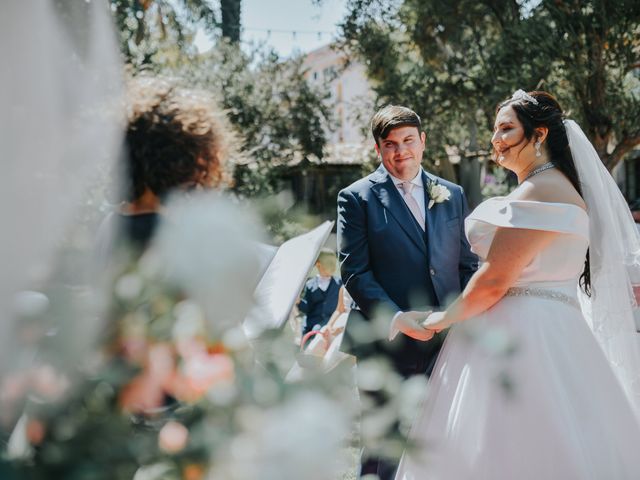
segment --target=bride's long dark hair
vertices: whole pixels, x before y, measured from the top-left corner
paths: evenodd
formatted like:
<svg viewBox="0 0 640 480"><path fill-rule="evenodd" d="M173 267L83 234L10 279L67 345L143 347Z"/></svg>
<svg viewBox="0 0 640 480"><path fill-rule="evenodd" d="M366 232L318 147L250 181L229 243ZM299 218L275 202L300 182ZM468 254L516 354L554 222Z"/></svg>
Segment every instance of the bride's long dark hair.
<svg viewBox="0 0 640 480"><path fill-rule="evenodd" d="M515 112L523 127L525 138L530 141L535 134L535 129L539 127L546 127L548 131L545 144L550 160L568 179L580 195L583 196L579 178L571 152L565 127L563 122L565 117L560 105L553 95L543 91L533 91L526 94L537 101L537 103L527 99L524 95L508 99L497 106L496 113L503 107L510 106ZM584 270L580 278L580 285L586 294L590 296L591 288L589 251L587 251Z"/></svg>

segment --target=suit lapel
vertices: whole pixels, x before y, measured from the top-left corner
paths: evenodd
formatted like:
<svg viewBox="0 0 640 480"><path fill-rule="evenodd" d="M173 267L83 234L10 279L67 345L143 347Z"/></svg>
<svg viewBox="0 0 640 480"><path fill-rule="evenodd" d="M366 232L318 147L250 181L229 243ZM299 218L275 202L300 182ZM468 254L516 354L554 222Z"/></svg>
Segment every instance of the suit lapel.
<svg viewBox="0 0 640 480"><path fill-rule="evenodd" d="M424 171L422 173L425 196L425 218L426 230L428 233L427 242L427 246L430 256L437 252L436 244L437 240L440 236L439 224L445 219L444 216L445 213L443 208L438 208L438 204L434 204L430 210L429 207L430 198L429 193L429 186L433 183L437 183L437 179Z"/></svg>
<svg viewBox="0 0 640 480"><path fill-rule="evenodd" d="M431 232L434 227L435 219L435 212L433 209L429 209L430 196L429 195L429 187L433 181L428 174L423 170L422 175L423 186L425 206L425 228L427 232Z"/></svg>
<svg viewBox="0 0 640 480"><path fill-rule="evenodd" d="M424 240L424 234L417 225L393 181L383 168L379 168L371 180L374 184L371 189L385 209L396 219L402 229L416 245L416 246L426 254L426 246Z"/></svg>

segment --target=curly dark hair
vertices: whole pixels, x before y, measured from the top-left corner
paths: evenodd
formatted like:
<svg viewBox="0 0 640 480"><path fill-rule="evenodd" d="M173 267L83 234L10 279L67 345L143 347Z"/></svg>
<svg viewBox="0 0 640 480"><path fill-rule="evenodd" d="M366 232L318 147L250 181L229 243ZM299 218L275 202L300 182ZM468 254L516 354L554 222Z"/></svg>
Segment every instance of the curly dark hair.
<svg viewBox="0 0 640 480"><path fill-rule="evenodd" d="M224 168L224 161L229 145L230 133L224 115L217 107L211 96L205 92L181 87L175 81L144 75L130 79L128 86L127 118L128 122L125 137L126 151L124 196L127 201L133 201L141 197L147 188L161 199L175 188L204 187L215 187L230 183Z"/></svg>
<svg viewBox="0 0 640 480"><path fill-rule="evenodd" d="M535 129L539 127L546 127L548 132L544 146L552 163L565 175L580 195L582 196L582 189L571 151L564 123L565 115L556 98L548 92L540 91L532 91L527 94L537 101L537 104L523 96L508 99L497 105L496 114L504 107L510 106L516 114L523 127L525 138L530 141L535 133ZM587 251L584 270L580 278L580 284L586 294L590 294L591 289L589 252Z"/></svg>

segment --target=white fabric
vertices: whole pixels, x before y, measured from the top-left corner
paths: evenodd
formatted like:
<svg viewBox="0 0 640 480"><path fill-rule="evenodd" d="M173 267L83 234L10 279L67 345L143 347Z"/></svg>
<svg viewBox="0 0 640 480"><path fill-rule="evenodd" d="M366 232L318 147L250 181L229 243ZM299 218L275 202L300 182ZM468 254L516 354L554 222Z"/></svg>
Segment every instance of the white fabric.
<svg viewBox="0 0 640 480"><path fill-rule="evenodd" d="M425 446L404 455L396 480L508 480L561 479L565 480L640 479L640 463L637 459L637 449L640 444L640 428L630 404L580 310L561 301L533 296L508 296L482 314L452 327L431 378L428 396L412 428L412 438ZM513 200L498 198L483 203L466 219L466 231L473 250L485 259L497 227L547 230L559 233L549 246L543 249L523 272L517 285L557 291L575 299L588 243L586 237L589 220L584 211L574 205Z"/></svg>
<svg viewBox="0 0 640 480"><path fill-rule="evenodd" d="M416 201L422 215L422 218L426 218L426 209L424 191L424 186L422 178L422 169L420 169L415 177L410 181L415 187L411 193L411 195ZM388 173L394 184L403 198L404 200L404 191L401 185L404 181Z"/></svg>
<svg viewBox="0 0 640 480"><path fill-rule="evenodd" d="M640 354L634 319L635 301L632 286L640 284L640 237L626 202L615 182L605 167L591 144L575 121L567 120L565 125L573 158L578 172L591 223L590 230L590 252L592 297L582 296L587 318L599 342L633 404L637 414L640 418Z"/></svg>
<svg viewBox="0 0 640 480"><path fill-rule="evenodd" d="M33 287L50 272L53 251L67 228L78 221L76 214L86 192L118 157L121 144L121 121L124 115L119 115L122 67L107 2L65 2L8 0L3 2L0 17L0 56L5 74L0 77L0 145L4 169L0 177L0 220L3 234L0 238L0 306L0 370L11 365L9 345L18 349L12 329L14 295L21 289ZM81 327L88 329L73 341L92 343L91 335L100 327L89 321L94 316L86 314ZM78 272L85 266L76 257L74 268ZM76 342L73 351L83 351Z"/></svg>
<svg viewBox="0 0 640 480"><path fill-rule="evenodd" d="M582 271L589 234L589 219L585 211L577 206L569 204L514 200L497 197L481 203L465 223L466 233L471 245L472 251L482 258L486 258L497 227L514 227L535 230L545 230L568 234L557 238L555 247L563 253L558 255L554 249L541 252L531 264L525 268L514 286L518 286L540 281L540 271L544 272L545 281L550 282L564 281L579 277ZM574 248L577 244L581 248Z"/></svg>
<svg viewBox="0 0 640 480"><path fill-rule="evenodd" d="M326 291L329 286L330 283L332 278L331 276L322 276L318 275L318 286L320 290L325 291Z"/></svg>

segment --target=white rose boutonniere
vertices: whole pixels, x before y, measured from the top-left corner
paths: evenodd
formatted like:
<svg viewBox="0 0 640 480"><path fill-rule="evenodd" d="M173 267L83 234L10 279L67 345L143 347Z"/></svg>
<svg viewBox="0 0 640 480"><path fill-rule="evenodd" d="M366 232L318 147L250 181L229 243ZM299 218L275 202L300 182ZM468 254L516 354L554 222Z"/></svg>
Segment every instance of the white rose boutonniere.
<svg viewBox="0 0 640 480"><path fill-rule="evenodd" d="M438 203L442 203L449 200L451 196L451 191L445 186L441 185L436 182L431 182L428 186L428 192L430 199L428 205L428 209L431 209L434 204Z"/></svg>

